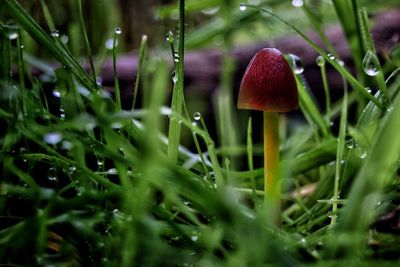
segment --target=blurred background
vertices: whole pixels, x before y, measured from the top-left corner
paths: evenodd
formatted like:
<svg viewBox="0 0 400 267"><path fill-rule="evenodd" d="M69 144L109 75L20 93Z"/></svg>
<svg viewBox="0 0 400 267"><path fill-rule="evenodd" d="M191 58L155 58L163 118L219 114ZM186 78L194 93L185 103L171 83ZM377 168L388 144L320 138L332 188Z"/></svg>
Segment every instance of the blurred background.
<svg viewBox="0 0 400 267"><path fill-rule="evenodd" d="M187 18L187 48L194 48L222 46L229 32L230 40L235 44L245 44L260 40L272 39L287 33L287 29L280 23L257 12L250 12L243 14L239 9L240 3L258 5L272 10L298 27L304 30L310 27L310 17L323 23L331 23L335 18L334 9L330 0L186 0ZM142 34L150 35L149 42L150 47L161 48L168 48L164 35L169 31L176 32L178 16L178 0L89 0L82 1L85 20L91 43L96 55L104 48L106 40L112 36L115 27L121 27L123 31L120 41L120 48L124 51L131 51L138 48ZM84 53L83 43L80 39L77 6L77 1L63 0L45 0L57 28L62 35L68 36L68 41L74 53ZM40 1L21 0L22 5L46 28ZM398 0L382 0L378 1L366 0L372 11L377 12L400 5ZM40 54L40 49L36 48L31 44L30 50Z"/></svg>

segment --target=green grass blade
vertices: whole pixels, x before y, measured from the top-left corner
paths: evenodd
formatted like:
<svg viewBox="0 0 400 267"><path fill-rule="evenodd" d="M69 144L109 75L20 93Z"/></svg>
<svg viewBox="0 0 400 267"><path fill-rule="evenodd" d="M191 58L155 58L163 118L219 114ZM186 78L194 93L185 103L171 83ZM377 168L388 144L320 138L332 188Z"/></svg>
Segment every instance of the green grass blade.
<svg viewBox="0 0 400 267"><path fill-rule="evenodd" d="M396 170L395 166L398 166L398 161L400 157L400 138L398 138L400 115L400 97L397 96L393 105L393 110L387 113L381 123L378 131L374 138L372 148L364 162L355 179L348 197L348 204L343 208L343 213L338 222L335 234L348 235L351 233L357 234L365 231L376 215L376 204L379 199L379 195L385 186L389 185ZM335 242L337 246L348 248L352 252L352 248L359 247L361 240L359 239L346 238L338 238L345 243L339 243Z"/></svg>
<svg viewBox="0 0 400 267"><path fill-rule="evenodd" d="M87 33L84 21L83 14L82 5L82 1L80 0L78 0L78 4L77 2L78 7L79 19L81 29L84 39L86 51L89 63L91 68L93 78L93 87L97 89L97 81L94 63L93 60L93 56L91 47Z"/></svg>
<svg viewBox="0 0 400 267"><path fill-rule="evenodd" d="M308 119L311 126L316 125L317 131L321 132L321 136L328 137L331 135L329 125L323 117L317 106L317 105L311 96L308 90L302 77L296 74L296 79L299 96L300 106L301 109L306 118Z"/></svg>
<svg viewBox="0 0 400 267"><path fill-rule="evenodd" d="M185 37L185 0L179 0L179 41L178 54L179 58L177 64L176 63L177 68L176 73L177 80L174 86L172 97L172 101L171 106L172 113L170 121L168 137L169 140L168 145L168 156L172 162L176 162L178 155L178 150L180 142L181 128L179 120L173 115L175 114L180 116L182 113L184 98L184 59Z"/></svg>
<svg viewBox="0 0 400 267"><path fill-rule="evenodd" d="M332 199L333 201L331 221L331 225L336 223L338 207L338 203L340 191L339 184L340 186L340 180L342 176L343 164L346 142L345 138L346 136L347 123L348 115L347 117L348 103L348 99L347 86L344 80L344 94L342 104L342 109L341 113L339 130L337 150L336 157L336 162L334 180L334 184L333 195Z"/></svg>
<svg viewBox="0 0 400 267"><path fill-rule="evenodd" d="M130 109L134 110L135 108L137 97L138 92L144 65L146 54L147 46L147 42L148 38L147 35L143 35L142 37L140 46L139 51L139 57L137 69L135 84L134 86L133 93L132 108Z"/></svg>
<svg viewBox="0 0 400 267"><path fill-rule="evenodd" d="M117 65L117 50L118 40L117 35L118 37L117 29L115 33L114 31L113 40L112 56L113 60L113 67L114 87L114 91L116 103L116 111L121 111L122 108L121 103L121 96L118 78Z"/></svg>

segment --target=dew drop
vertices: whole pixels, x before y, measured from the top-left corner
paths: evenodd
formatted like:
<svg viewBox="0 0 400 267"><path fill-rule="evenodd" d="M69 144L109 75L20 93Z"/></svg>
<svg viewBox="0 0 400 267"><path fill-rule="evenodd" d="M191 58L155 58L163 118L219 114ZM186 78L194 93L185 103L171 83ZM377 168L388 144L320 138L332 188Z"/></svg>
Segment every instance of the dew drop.
<svg viewBox="0 0 400 267"><path fill-rule="evenodd" d="M57 38L61 35L60 34L58 30L55 30L51 32L51 36L55 38Z"/></svg>
<svg viewBox="0 0 400 267"><path fill-rule="evenodd" d="M197 236L191 236L191 240L194 242L198 241L199 237Z"/></svg>
<svg viewBox="0 0 400 267"><path fill-rule="evenodd" d="M211 16L217 14L219 12L220 8L219 6L216 7L208 8L201 10L202 13L208 16Z"/></svg>
<svg viewBox="0 0 400 267"><path fill-rule="evenodd" d="M118 28L115 28L115 33L118 35L122 34L122 29L120 27L116 27Z"/></svg>
<svg viewBox="0 0 400 267"><path fill-rule="evenodd" d="M72 149L73 145L71 142L67 141L63 141L62 144L62 149L68 151Z"/></svg>
<svg viewBox="0 0 400 267"><path fill-rule="evenodd" d="M173 83L177 83L178 80L177 75L175 69L172 73L172 79Z"/></svg>
<svg viewBox="0 0 400 267"><path fill-rule="evenodd" d="M366 54L364 58L362 63L363 69L366 74L370 76L376 76L379 72L378 68L379 64L379 61L376 55L376 54L369 50Z"/></svg>
<svg viewBox="0 0 400 267"><path fill-rule="evenodd" d="M302 7L304 4L303 0L293 0L292 3L293 6L296 7Z"/></svg>
<svg viewBox="0 0 400 267"><path fill-rule="evenodd" d="M371 94L372 90L368 87L365 88L367 92Z"/></svg>
<svg viewBox="0 0 400 267"><path fill-rule="evenodd" d="M115 122L111 124L111 128L115 129L119 129L123 127L123 124L119 122Z"/></svg>
<svg viewBox="0 0 400 267"><path fill-rule="evenodd" d="M113 168L112 168L108 170L107 169L106 174L113 175L117 175L118 173L117 169Z"/></svg>
<svg viewBox="0 0 400 267"><path fill-rule="evenodd" d="M239 8L240 10L241 11L245 11L247 8L244 4L240 4Z"/></svg>
<svg viewBox="0 0 400 267"><path fill-rule="evenodd" d="M59 143L62 139L63 137L61 133L57 132L53 132L46 134L44 137L44 141L49 144L51 145L55 145Z"/></svg>
<svg viewBox="0 0 400 267"><path fill-rule="evenodd" d="M199 112L195 112L193 115L194 120L199 121L201 118L201 113Z"/></svg>
<svg viewBox="0 0 400 267"><path fill-rule="evenodd" d="M77 168L74 166L72 166L68 168L68 172L69 174L73 174L76 170Z"/></svg>
<svg viewBox="0 0 400 267"><path fill-rule="evenodd" d="M179 54L178 53L174 53L174 62L178 63L180 59Z"/></svg>
<svg viewBox="0 0 400 267"><path fill-rule="evenodd" d="M174 43L174 35L172 31L168 31L168 33L166 35L166 40L170 43Z"/></svg>
<svg viewBox="0 0 400 267"><path fill-rule="evenodd" d="M289 62L291 65L295 74L299 74L303 73L304 69L303 63L301 59L296 55L292 54L288 54Z"/></svg>
<svg viewBox="0 0 400 267"><path fill-rule="evenodd" d="M325 58L324 60L323 56L319 55L316 59L316 63L319 67L323 67L325 64Z"/></svg>
<svg viewBox="0 0 400 267"><path fill-rule="evenodd" d="M337 61L339 65L343 67L345 65L344 61L340 60Z"/></svg>
<svg viewBox="0 0 400 267"><path fill-rule="evenodd" d="M111 38L106 40L104 44L108 50L111 50L113 47L114 40L115 39Z"/></svg>
<svg viewBox="0 0 400 267"><path fill-rule="evenodd" d="M367 151L364 151L360 156L361 159L365 159L367 156L368 155Z"/></svg>
<svg viewBox="0 0 400 267"><path fill-rule="evenodd" d="M62 35L60 38L60 39L63 44L67 44L69 41L69 37L66 35Z"/></svg>
<svg viewBox="0 0 400 267"><path fill-rule="evenodd" d="M22 43L20 46L21 49L24 49L24 45Z"/></svg>
<svg viewBox="0 0 400 267"><path fill-rule="evenodd" d="M332 60L336 60L336 57L332 54L327 54L328 58Z"/></svg>
<svg viewBox="0 0 400 267"><path fill-rule="evenodd" d="M56 90L53 90L52 95L57 98L60 98L61 96L61 95L60 91Z"/></svg>
<svg viewBox="0 0 400 267"><path fill-rule="evenodd" d="M48 177L47 175L48 180L53 181L51 182L57 181L56 174L55 175L55 170L52 166L50 169L49 167L48 173Z"/></svg>
<svg viewBox="0 0 400 267"><path fill-rule="evenodd" d="M17 32L13 32L8 34L8 38L11 40L14 40L18 38L18 33Z"/></svg>
<svg viewBox="0 0 400 267"><path fill-rule="evenodd" d="M354 140L352 138L348 138L346 141L346 147L350 149L354 148Z"/></svg>

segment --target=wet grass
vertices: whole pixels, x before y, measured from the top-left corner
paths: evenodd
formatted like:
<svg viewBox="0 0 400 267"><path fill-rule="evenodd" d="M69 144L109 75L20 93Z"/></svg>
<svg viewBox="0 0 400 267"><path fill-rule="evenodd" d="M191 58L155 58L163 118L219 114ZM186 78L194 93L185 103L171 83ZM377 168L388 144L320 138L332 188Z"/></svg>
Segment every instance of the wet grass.
<svg viewBox="0 0 400 267"><path fill-rule="evenodd" d="M339 266L398 266L399 239L392 225L379 218L383 215L398 217L393 211L399 205L400 127L400 78L389 56L384 66L379 62L369 30L366 7L359 1L334 1L334 9L349 41L352 54L357 67L356 75L346 68L331 45L325 50L315 44L292 22L262 5L223 5L225 24L194 34L198 44L215 34L225 37L224 50L228 51L232 45L231 26L244 21L246 17L258 16L268 24L272 20L285 29L297 31L320 55L317 62L321 69L327 102L322 110L311 94L300 66L294 67L300 98L300 109L305 120L284 123L281 139L283 193L282 227L268 225L263 202L263 171L254 159L262 154L262 145L253 142L255 120L246 117L244 125L236 126L247 114L236 111L230 88L233 61L225 54L216 114L219 128L217 137L212 138L207 128L214 127L199 113L189 114L190 103L184 101L184 43L195 46L192 36L184 36L185 3L196 11L195 1L179 1L180 16L179 31L170 35L164 46L166 51L171 50L176 71L172 76L168 59L148 56L147 37L143 37L139 57L139 71L131 92L135 96L131 110L122 110L118 89L114 100L95 80L95 66L82 15L80 27L91 72L87 72L55 31L50 12L45 3L41 1L51 33L47 32L14 0L0 0L3 11L8 16L0 23L0 103L1 182L0 187L0 262L2 266ZM329 64L343 77L344 96L336 103L331 103L324 70ZM22 46L27 35L59 62L61 67L49 66L39 60L34 62ZM322 9L305 3L302 7L315 28L323 35ZM193 150L181 146L182 134L185 130L193 140ZM117 41L120 33L118 28L113 35L112 57L115 63L118 59ZM40 78L32 76L31 65L41 66L45 73ZM349 120L350 107L361 107L358 118ZM169 104L167 92L172 85L174 94ZM208 7L219 6L219 1L207 1ZM338 124L337 130L330 126L333 121ZM114 65L116 87L118 70ZM140 106L136 102L136 96L141 96ZM349 18L356 23L349 26Z"/></svg>

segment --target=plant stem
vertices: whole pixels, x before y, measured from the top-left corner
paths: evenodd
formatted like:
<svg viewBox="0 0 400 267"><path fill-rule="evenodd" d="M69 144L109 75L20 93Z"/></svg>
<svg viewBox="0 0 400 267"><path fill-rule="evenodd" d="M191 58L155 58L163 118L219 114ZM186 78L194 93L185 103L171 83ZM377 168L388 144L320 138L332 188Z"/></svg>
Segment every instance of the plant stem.
<svg viewBox="0 0 400 267"><path fill-rule="evenodd" d="M279 113L273 112L264 112L264 181L265 199L265 203L267 208L268 222L276 226L280 225L280 188L281 184L279 176Z"/></svg>
<svg viewBox="0 0 400 267"><path fill-rule="evenodd" d="M169 140L168 145L168 156L172 162L176 162L178 157L179 143L180 145L181 128L180 123L175 116L180 116L182 112L184 100L184 95L183 91L184 83L184 50L185 28L185 0L179 0L179 34L178 61L176 64L177 71L176 69L177 80L175 84L173 89L171 106L172 114L170 121L168 137ZM176 60L174 57L174 61Z"/></svg>

